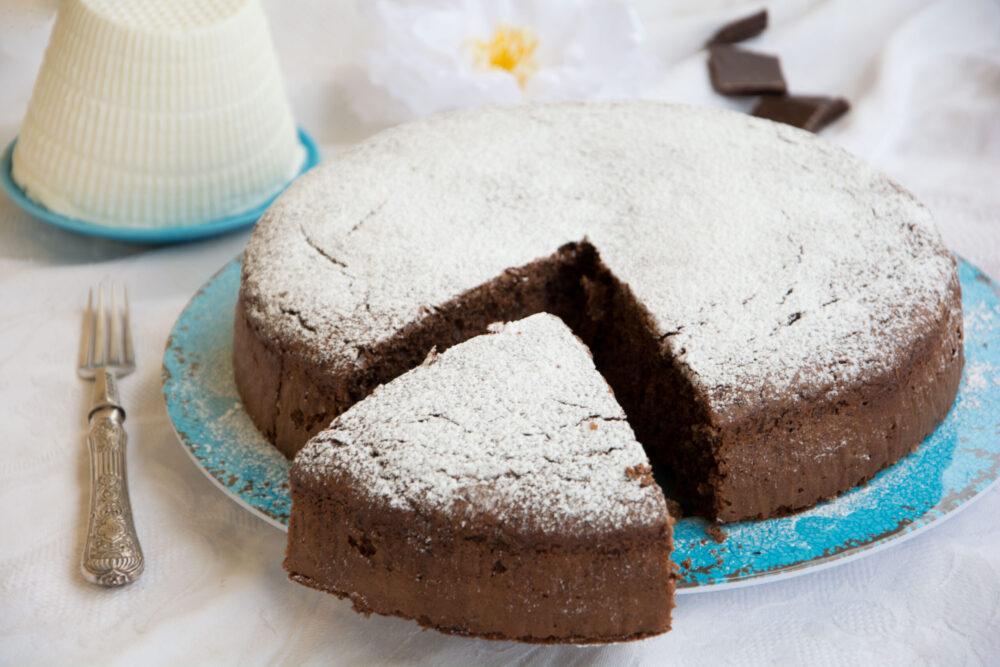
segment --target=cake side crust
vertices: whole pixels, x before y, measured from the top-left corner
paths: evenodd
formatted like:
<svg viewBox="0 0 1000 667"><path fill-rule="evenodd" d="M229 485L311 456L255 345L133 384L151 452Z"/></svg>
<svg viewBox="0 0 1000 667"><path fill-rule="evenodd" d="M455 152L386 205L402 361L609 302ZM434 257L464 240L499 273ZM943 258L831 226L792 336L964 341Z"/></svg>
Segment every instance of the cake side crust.
<svg viewBox="0 0 1000 667"><path fill-rule="evenodd" d="M790 403L769 402L751 417L717 423L712 444L719 464L708 481L713 488L713 515L723 521L751 520L785 515L829 499L861 484L918 447L948 415L958 391L964 363L963 343L964 339L960 286L956 277L949 286L950 300L937 306L932 317L923 320L932 323L923 330L907 361L891 373L874 376L852 387L839 388L834 397L823 395Z"/></svg>
<svg viewBox="0 0 1000 667"><path fill-rule="evenodd" d="M670 524L664 520L650 535L618 536L608 540L534 540L517 544L483 536L495 528L476 521L460 528L451 516L415 515L372 503L369 495L355 493L349 482L341 485L343 492L330 493L292 475L292 496L295 509L289 528L289 544L284 566L293 581L352 600L356 611L415 619L420 625L453 634L536 643L606 643L639 639L669 631L674 584L669 554L672 548Z"/></svg>

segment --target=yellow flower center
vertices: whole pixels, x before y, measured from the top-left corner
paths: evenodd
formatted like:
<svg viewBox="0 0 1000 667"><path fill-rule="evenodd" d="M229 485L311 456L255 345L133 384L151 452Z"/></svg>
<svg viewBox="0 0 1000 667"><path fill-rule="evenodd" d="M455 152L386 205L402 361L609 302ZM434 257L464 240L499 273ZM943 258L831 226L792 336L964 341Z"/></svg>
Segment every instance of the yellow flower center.
<svg viewBox="0 0 1000 667"><path fill-rule="evenodd" d="M483 66L502 69L514 75L521 87L525 86L526 80L540 67L533 57L538 44L538 39L530 29L499 25L490 40L473 40L472 44L477 63Z"/></svg>

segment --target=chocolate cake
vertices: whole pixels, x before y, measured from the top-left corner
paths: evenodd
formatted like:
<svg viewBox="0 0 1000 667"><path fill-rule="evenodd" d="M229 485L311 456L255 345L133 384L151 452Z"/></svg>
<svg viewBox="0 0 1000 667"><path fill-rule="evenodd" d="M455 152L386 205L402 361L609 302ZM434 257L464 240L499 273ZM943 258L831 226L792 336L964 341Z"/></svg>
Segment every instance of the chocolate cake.
<svg viewBox="0 0 1000 667"><path fill-rule="evenodd" d="M294 460L291 473L292 512L285 566L295 581L351 599L357 610L413 618L425 626L457 634L535 642L594 643L637 639L668 630L672 604L671 523L662 493L652 479L648 459L585 347L557 317L540 313L455 346L374 391L313 438Z"/></svg>
<svg viewBox="0 0 1000 667"><path fill-rule="evenodd" d="M246 249L234 340L236 380L251 418L289 458L312 436L376 388L418 365L433 347L440 351L484 332L491 322L517 320L541 311L558 315L588 345L650 458L676 470L679 491L699 512L723 522L768 517L806 507L856 486L918 445L946 415L957 391L962 365L962 320L955 260L943 245L927 210L899 185L849 154L801 130L730 112L636 101L516 107L450 113L383 132L305 175L258 222Z"/></svg>

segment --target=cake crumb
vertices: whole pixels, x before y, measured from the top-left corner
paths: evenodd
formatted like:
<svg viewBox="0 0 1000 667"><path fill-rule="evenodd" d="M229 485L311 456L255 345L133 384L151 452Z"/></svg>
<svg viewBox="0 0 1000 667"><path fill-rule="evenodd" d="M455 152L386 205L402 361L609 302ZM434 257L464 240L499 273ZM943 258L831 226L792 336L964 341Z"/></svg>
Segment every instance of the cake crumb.
<svg viewBox="0 0 1000 667"><path fill-rule="evenodd" d="M720 544L724 542L727 536L719 524L713 523L706 528L706 532L715 542Z"/></svg>
<svg viewBox="0 0 1000 667"><path fill-rule="evenodd" d="M670 516L677 520L679 520L684 517L684 513L681 503L671 498L665 498Z"/></svg>
<svg viewBox="0 0 1000 667"><path fill-rule="evenodd" d="M652 468L647 464L640 464L626 468L626 475L629 479L636 480L640 480L640 487L645 488L655 483L652 474ZM592 424L593 429L597 426Z"/></svg>

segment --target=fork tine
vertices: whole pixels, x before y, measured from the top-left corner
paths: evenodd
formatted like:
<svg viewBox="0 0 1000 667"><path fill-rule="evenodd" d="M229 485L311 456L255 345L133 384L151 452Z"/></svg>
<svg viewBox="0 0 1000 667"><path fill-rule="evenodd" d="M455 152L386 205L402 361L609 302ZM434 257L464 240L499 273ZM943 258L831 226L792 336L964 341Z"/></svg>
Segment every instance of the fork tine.
<svg viewBox="0 0 1000 667"><path fill-rule="evenodd" d="M104 365L106 361L107 336L105 334L107 313L104 304L104 285L102 281L98 287L97 309L94 339L92 347L93 353L93 364L97 366Z"/></svg>
<svg viewBox="0 0 1000 667"><path fill-rule="evenodd" d="M127 285L123 285L123 298L124 304L122 324L122 332L124 352L124 363L129 369L134 368L135 362L131 328L130 321L130 309Z"/></svg>
<svg viewBox="0 0 1000 667"><path fill-rule="evenodd" d="M118 300L116 286L113 280L110 285L109 342L109 354L107 362L112 365L117 365L122 363L120 336L121 336L121 316L118 309Z"/></svg>
<svg viewBox="0 0 1000 667"><path fill-rule="evenodd" d="M92 287L88 294L87 309L83 319L78 358L78 368L82 369L91 365L93 355L92 348L94 328L93 293Z"/></svg>

